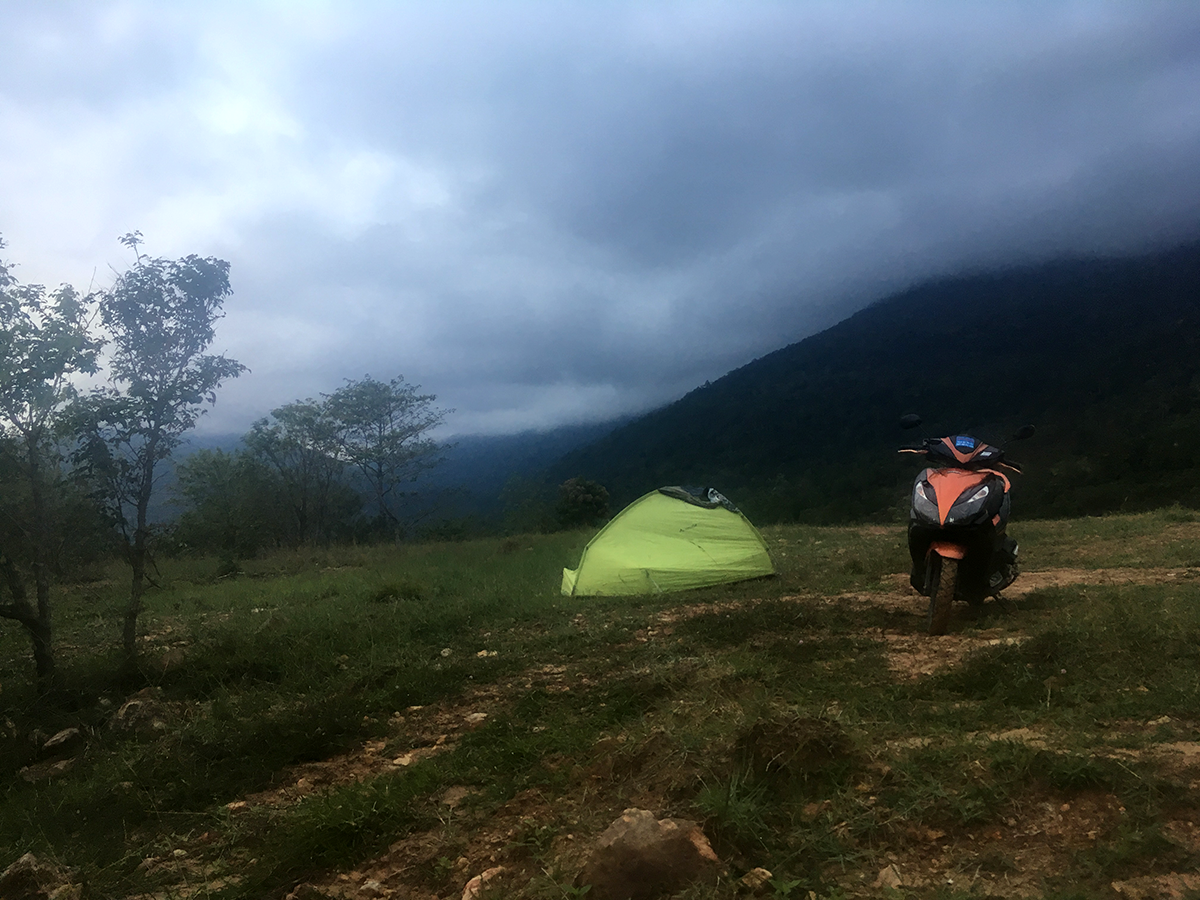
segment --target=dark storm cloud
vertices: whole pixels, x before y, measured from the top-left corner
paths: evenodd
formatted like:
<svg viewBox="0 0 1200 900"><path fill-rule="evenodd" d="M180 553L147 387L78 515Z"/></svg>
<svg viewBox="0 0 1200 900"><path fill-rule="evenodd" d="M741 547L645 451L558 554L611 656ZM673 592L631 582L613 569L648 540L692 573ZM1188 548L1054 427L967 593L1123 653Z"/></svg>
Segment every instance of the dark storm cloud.
<svg viewBox="0 0 1200 900"><path fill-rule="evenodd" d="M114 183L89 200L75 240L95 243L135 226L158 234L169 252L217 252L232 260L236 292L221 336L255 372L226 391L212 423L236 427L284 401L333 389L346 377L403 373L456 408L454 430L501 430L605 416L662 403L916 280L970 268L1028 262L1058 254L1135 251L1196 235L1200 197L1200 10L1197 4L631 3L567 4L515 2L221 7L137 4L27 7L12 30L51 49L41 57L25 38L0 41L0 71L31 73L19 87L0 87L0 113L19 133L50 139L65 132L41 108L85 110L89 129L77 141L95 176ZM56 222L24 212L36 196L5 181L0 232L50 236ZM33 182L51 185L53 170L0 138L0 152Z"/></svg>

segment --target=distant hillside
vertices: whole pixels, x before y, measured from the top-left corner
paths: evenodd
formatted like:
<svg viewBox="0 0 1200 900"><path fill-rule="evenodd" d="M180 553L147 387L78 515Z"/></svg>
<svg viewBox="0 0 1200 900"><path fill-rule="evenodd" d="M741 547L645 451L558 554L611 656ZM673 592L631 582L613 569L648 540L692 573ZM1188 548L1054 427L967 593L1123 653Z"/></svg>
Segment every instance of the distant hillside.
<svg viewBox="0 0 1200 900"><path fill-rule="evenodd" d="M607 422L564 426L547 431L529 431L511 435L467 435L451 440L442 462L421 476L415 486L416 493L436 508L435 518L473 516L483 521L496 521L505 511L505 506L519 501L511 495L515 492L548 492L552 485L539 480L548 467L572 450L600 439L628 419Z"/></svg>
<svg viewBox="0 0 1200 900"><path fill-rule="evenodd" d="M1072 515L1182 503L1200 507L1200 250L1200 244L1150 256L1124 259L1084 259L928 283L887 298L815 336L765 356L565 456L546 473L552 483L578 474L602 482L620 503L667 483L711 483L730 495L758 521L794 520L827 522L896 517L915 471L911 457L899 458L893 450L914 437L896 427L899 415L914 411L925 417L927 434L966 431L997 442L1025 421L1038 425L1038 436L1012 451L1028 467L1017 486L1017 515Z"/></svg>

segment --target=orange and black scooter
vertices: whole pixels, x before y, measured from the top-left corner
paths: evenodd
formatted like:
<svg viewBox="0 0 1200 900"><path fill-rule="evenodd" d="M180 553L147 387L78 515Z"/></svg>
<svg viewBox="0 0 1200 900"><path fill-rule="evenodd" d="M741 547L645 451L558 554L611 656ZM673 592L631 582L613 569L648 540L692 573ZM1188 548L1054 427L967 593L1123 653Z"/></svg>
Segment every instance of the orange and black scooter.
<svg viewBox="0 0 1200 900"><path fill-rule="evenodd" d="M1004 450L965 434L925 439L918 445L902 447L900 452L921 454L931 465L918 475L913 486L907 539L912 560L911 585L930 600L928 622L929 635L945 634L949 623L952 602L957 599L978 606L989 596L997 597L1018 575L1017 543L1005 534L1010 510L1010 480L1000 469L1020 473L1020 466L1004 460ZM1034 435L1034 427L1028 424L1017 431L1010 440L1024 440ZM916 415L903 416L900 427L913 429L922 423Z"/></svg>

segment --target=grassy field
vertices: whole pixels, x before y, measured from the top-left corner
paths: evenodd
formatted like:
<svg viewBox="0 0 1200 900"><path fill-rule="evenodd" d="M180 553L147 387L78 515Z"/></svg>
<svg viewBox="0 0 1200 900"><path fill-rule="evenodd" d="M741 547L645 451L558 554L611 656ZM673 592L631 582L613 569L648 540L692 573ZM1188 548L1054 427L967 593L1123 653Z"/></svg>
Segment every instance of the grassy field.
<svg viewBox="0 0 1200 900"><path fill-rule="evenodd" d="M118 618L126 577L119 568L60 589L55 618L63 686L49 699L34 698L27 641L7 622L0 638L0 871L28 850L56 863L94 898L281 898L305 882L318 897L458 898L468 877L496 864L507 867L496 897L581 897L572 883L592 839L629 805L699 821L728 869L718 886L691 889L689 900L734 898L741 874L758 865L774 873L766 897L1099 897L1200 886L1200 766L1200 520L1188 510L1146 515L1017 524L1025 572L1004 604L989 603L978 617L957 608L949 636L925 637L923 602L907 588L902 528L766 528L779 576L724 588L630 600L562 598L557 591L562 566L575 564L588 534L280 554L226 572L214 559L165 561L144 620L143 678L118 681ZM66 727L82 727L86 741L68 772L29 782L43 739ZM117 716L131 698L140 700L141 718Z"/></svg>

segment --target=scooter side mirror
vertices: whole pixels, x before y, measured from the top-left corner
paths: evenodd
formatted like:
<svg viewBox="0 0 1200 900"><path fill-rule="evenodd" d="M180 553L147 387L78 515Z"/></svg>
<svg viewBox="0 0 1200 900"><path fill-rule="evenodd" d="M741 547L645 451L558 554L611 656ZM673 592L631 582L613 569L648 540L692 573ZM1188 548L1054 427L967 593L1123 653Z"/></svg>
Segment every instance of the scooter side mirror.
<svg viewBox="0 0 1200 900"><path fill-rule="evenodd" d="M1010 440L1013 441L1019 441L1027 439L1033 436L1036 430L1033 425L1024 425L1016 431Z"/></svg>
<svg viewBox="0 0 1200 900"><path fill-rule="evenodd" d="M911 429L919 426L922 422L921 417L915 414L909 414L901 417L899 421L900 427L903 429Z"/></svg>

